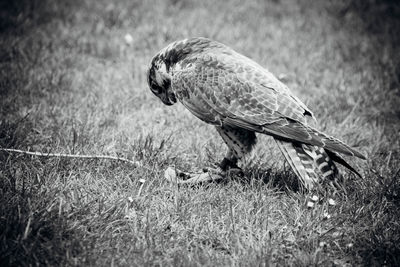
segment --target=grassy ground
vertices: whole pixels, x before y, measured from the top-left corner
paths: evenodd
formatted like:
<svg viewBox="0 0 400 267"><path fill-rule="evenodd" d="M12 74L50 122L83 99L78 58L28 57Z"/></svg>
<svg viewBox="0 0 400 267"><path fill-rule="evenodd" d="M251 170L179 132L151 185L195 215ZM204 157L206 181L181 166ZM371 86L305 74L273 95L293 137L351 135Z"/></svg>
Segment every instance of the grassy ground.
<svg viewBox="0 0 400 267"><path fill-rule="evenodd" d="M23 1L2 1L0 11L0 147L49 152L120 155L142 161L147 168L135 168L121 162L33 157L0 152L0 265L179 265L186 266L209 265L319 265L400 265L400 183L399 179L400 153L400 94L399 7L390 2L366 1L290 1L172 1ZM337 206L317 205L312 211L306 208L306 195L296 192L295 179L269 138L261 138L253 158L244 164L246 181L231 179L225 183L194 187L173 187L162 178L167 165L191 171L214 165L222 158L226 149L215 131L195 118L180 105L165 107L150 93L146 84L145 71L152 55L171 41L190 36L204 36L218 40L251 57L278 75L314 112L322 129L356 147L369 156L367 161L349 159L365 177L360 179L344 171L346 192ZM134 37L130 46L123 38L128 33ZM332 217L325 220L324 213L329 213Z"/></svg>

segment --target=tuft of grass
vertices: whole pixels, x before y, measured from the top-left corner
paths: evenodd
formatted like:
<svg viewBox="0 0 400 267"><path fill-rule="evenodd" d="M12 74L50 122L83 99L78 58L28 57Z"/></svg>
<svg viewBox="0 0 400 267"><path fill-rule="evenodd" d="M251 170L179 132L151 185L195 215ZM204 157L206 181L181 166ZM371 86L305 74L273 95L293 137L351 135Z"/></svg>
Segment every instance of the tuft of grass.
<svg viewBox="0 0 400 267"><path fill-rule="evenodd" d="M0 152L0 266L27 265L117 265L126 266L161 265L186 266L297 265L377 265L398 266L400 261L399 197L400 191L399 175L400 145L398 137L400 108L399 5L391 1L342 1L310 3L306 1L193 1L29 1L20 0L0 2L0 146L53 153L105 154L121 156L143 161L143 168L117 162L36 157ZM196 119L180 105L165 108L147 89L145 71L153 54L171 41L190 36L205 36L225 43L255 60L280 77L314 112L319 121L319 128L358 148L369 156L366 162L349 159L363 174L363 180L343 170L343 191L335 207L321 201L312 209L307 208L308 197L299 191L297 180L269 138L261 135L254 154L243 162L244 178L230 177L225 182L189 187L177 187L166 182L162 174L168 165L192 172L214 166L221 160L226 150L222 141L211 127ZM130 45L123 40L126 33L134 38Z"/></svg>

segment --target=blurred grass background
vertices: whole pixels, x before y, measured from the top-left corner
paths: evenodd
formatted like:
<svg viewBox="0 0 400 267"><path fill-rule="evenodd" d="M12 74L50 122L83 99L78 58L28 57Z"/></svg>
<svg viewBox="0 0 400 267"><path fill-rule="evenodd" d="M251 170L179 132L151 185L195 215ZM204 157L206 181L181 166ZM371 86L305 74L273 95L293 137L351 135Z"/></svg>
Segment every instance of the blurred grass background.
<svg viewBox="0 0 400 267"><path fill-rule="evenodd" d="M109 161L30 157L0 152L0 266L29 265L178 265L182 266L249 265L392 265L400 265L400 198L399 165L400 159L399 128L400 110L400 8L396 1L305 1L274 0L268 1L160 1L93 1L8 0L0 2L0 147L49 152L119 155L143 161L149 169ZM145 71L153 55L170 42L191 36L203 36L217 40L252 58L277 75L313 110L319 122L319 128L357 147L370 157L367 161L349 160L362 172L363 180L345 172L345 197L334 207L321 204L309 211L305 205L306 197L294 190L295 179L270 139L261 137L253 158L244 163L246 180L191 188L170 186L163 178L163 171L170 165L192 171L217 164L227 150L214 129L196 119L180 105L165 107L149 92L146 82ZM125 34L133 36L133 42L126 43ZM146 180L140 193L139 179Z"/></svg>

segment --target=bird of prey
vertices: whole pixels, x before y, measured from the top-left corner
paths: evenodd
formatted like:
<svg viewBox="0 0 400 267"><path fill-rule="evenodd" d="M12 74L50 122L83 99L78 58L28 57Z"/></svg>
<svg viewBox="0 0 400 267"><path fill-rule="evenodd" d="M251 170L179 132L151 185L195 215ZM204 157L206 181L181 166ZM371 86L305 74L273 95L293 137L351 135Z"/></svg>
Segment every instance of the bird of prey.
<svg viewBox="0 0 400 267"><path fill-rule="evenodd" d="M274 75L251 59L240 54L224 44L203 37L196 37L173 42L160 51L152 58L147 74L149 88L165 105L173 105L178 100L194 115L205 122L214 125L229 149L227 154L220 165L221 169L237 168L237 162L252 150L256 142L256 133L269 135L273 137L287 161L304 186L308 189L312 189L315 184L326 178L333 179L339 174L334 162L338 162L358 174L338 153L353 156L365 159L364 155L339 140L313 128L307 122L307 118L314 118L313 113L291 92L287 86L277 79Z"/></svg>

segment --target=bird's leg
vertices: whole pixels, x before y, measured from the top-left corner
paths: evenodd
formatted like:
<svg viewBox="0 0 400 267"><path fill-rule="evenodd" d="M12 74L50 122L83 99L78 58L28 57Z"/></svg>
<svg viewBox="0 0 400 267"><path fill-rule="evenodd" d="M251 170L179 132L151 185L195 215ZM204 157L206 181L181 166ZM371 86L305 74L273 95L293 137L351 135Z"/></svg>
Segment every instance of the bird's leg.
<svg viewBox="0 0 400 267"><path fill-rule="evenodd" d="M230 148L229 150L224 158L220 164L219 164L222 171L226 172L227 171L230 169L240 169L237 165L238 160L237 157L234 156L234 154Z"/></svg>
<svg viewBox="0 0 400 267"><path fill-rule="evenodd" d="M224 157L224 158L220 164L219 165L222 170L222 171L226 171L233 168L240 168L237 165L237 161L239 160L235 159L231 159Z"/></svg>
<svg viewBox="0 0 400 267"><path fill-rule="evenodd" d="M236 157L234 152L230 149L229 149L226 155L220 164L220 168L224 174L232 174L243 175L243 172L241 168L237 165L238 161L238 158Z"/></svg>
<svg viewBox="0 0 400 267"><path fill-rule="evenodd" d="M227 125L216 126L216 129L228 147L228 152L225 157L220 164L220 168L223 174L237 174L243 176L242 170L238 167L237 162L247 154L251 151L256 142L256 136L254 132L244 129Z"/></svg>

